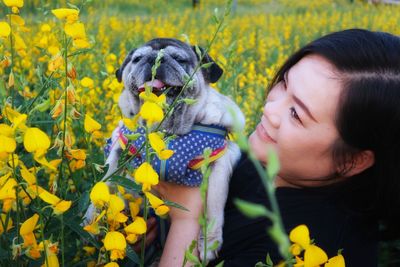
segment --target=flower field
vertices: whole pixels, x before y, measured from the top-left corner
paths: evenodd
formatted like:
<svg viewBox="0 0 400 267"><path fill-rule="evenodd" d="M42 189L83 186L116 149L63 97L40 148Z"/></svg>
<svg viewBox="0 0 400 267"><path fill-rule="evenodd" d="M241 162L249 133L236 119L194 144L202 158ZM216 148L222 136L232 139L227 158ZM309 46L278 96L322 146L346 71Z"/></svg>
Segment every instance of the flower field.
<svg viewBox="0 0 400 267"><path fill-rule="evenodd" d="M121 184L113 193L100 181L105 173L103 146L120 120L125 119L128 126L132 122L123 117L118 107L118 99L123 87L114 74L130 50L155 37L172 37L204 47L210 46L209 54L224 70L224 74L214 88L236 100L246 116L246 134L250 132L258 121L263 105L267 86L277 69L289 55L301 46L321 35L337 30L349 28L365 28L400 34L400 6L369 4L365 1L247 0L238 0L235 9L221 21L224 5L222 0L201 1L200 6L193 10L189 0L165 1L114 0L100 1L1 0L0 5L0 261L0 266L116 266L140 261L141 255L136 254L129 245L137 242L146 230L146 214L138 216L140 208L153 209L156 214L162 217L168 213L168 204L150 193L149 189L158 182L158 176L145 163L136 170L129 170L144 198L136 198L126 193L125 189L138 189L119 176ZM166 111L165 100L150 93L143 98L149 110L141 110L140 116L151 123L161 122ZM173 153L166 149L161 135L151 132L147 137L155 157L168 158ZM100 211L89 225L82 226L82 218L90 203ZM222 25L214 41L210 44L218 25ZM127 202L131 212L123 212Z"/></svg>

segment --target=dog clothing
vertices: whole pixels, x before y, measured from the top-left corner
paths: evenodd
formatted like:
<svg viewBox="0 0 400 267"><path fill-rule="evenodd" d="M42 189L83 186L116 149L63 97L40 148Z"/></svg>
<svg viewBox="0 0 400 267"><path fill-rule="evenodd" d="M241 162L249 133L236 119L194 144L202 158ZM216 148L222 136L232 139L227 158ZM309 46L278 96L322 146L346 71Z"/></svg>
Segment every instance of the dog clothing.
<svg viewBox="0 0 400 267"><path fill-rule="evenodd" d="M159 175L160 179L165 181L187 186L194 187L200 186L202 179L202 175L200 168L204 160L203 153L206 148L210 148L212 152L209 158L210 162L214 161L222 156L225 152L227 148L227 130L223 127L215 125L211 125L195 124L190 132L184 135L179 136L169 141L166 148L173 150L174 154L167 160L161 160L155 155L150 163ZM128 143L128 138L124 135L130 135L136 133L141 133L140 137L131 142L131 146L127 147L131 154L135 154L138 149L145 143L145 127L138 127L135 132L130 131L124 124L116 129L118 132L118 138L108 138L104 150L105 155L107 158L116 142L120 142L121 147L125 148ZM132 167L137 168L146 160L146 155L144 147L130 163Z"/></svg>

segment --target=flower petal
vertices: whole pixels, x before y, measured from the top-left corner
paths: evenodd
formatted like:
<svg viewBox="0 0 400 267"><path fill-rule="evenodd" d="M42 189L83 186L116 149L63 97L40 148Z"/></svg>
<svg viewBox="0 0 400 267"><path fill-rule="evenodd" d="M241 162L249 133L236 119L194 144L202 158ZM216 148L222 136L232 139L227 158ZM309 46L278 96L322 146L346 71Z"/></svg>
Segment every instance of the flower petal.
<svg viewBox="0 0 400 267"><path fill-rule="evenodd" d="M290 232L289 238L291 242L298 244L304 249L305 249L309 246L310 242L310 239L308 227L305 225L300 225L296 227Z"/></svg>
<svg viewBox="0 0 400 267"><path fill-rule="evenodd" d="M325 263L324 267L345 267L345 261L344 257L340 254L338 255L333 257L329 259L327 263Z"/></svg>
<svg viewBox="0 0 400 267"><path fill-rule="evenodd" d="M327 262L328 258L327 254L322 249L315 245L309 245L309 247L305 250L304 257L304 267L312 267L319 266L324 263Z"/></svg>
<svg viewBox="0 0 400 267"><path fill-rule="evenodd" d="M50 146L50 140L46 133L45 133L41 130L38 128L34 127L32 128L28 128L24 135L24 145L25 149L29 152L34 152L40 149L45 150L47 150Z"/></svg>

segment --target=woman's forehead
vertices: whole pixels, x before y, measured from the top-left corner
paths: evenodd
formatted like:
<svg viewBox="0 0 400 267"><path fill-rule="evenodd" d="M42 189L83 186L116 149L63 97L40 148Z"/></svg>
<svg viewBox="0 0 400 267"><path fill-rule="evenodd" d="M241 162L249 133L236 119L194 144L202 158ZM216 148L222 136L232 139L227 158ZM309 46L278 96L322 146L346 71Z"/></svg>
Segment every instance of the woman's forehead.
<svg viewBox="0 0 400 267"><path fill-rule="evenodd" d="M342 89L342 85L338 76L338 73L333 65L327 60L321 56L317 55L308 55L302 59L291 68L287 74L287 77L292 94L306 105L312 115L319 121L334 121L337 106Z"/></svg>

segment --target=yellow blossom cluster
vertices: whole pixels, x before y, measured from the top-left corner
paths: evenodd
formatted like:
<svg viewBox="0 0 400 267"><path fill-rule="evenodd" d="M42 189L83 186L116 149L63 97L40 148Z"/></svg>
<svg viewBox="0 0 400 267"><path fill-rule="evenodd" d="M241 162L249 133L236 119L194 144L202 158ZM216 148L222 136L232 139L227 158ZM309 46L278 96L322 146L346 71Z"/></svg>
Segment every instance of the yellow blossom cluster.
<svg viewBox="0 0 400 267"><path fill-rule="evenodd" d="M299 267L313 267L317 266L332 267L345 267L345 262L344 258L340 253L336 256L329 259L325 251L311 242L308 226L304 225L300 225L291 230L289 237L291 242L294 242L290 248L291 255L295 256L296 263L292 266ZM303 254L303 257L300 255ZM285 266L284 264L281 265Z"/></svg>

